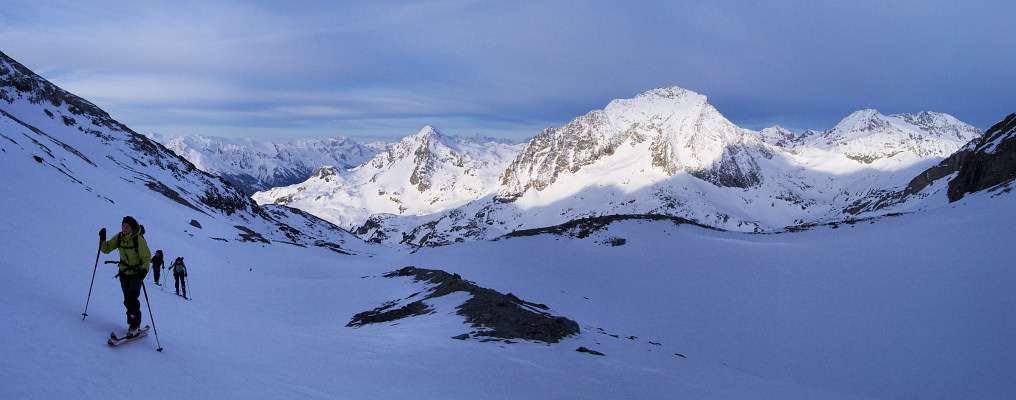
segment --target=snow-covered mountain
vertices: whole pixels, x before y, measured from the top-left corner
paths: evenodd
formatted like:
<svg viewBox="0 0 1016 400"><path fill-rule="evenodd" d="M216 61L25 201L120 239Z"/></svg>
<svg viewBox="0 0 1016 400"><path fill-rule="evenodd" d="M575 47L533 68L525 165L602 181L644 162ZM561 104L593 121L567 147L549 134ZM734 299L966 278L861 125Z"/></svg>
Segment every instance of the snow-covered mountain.
<svg viewBox="0 0 1016 400"><path fill-rule="evenodd" d="M320 140L300 139L279 143L263 140L196 136L169 136L153 133L150 137L186 159L202 170L221 177L243 189L248 195L275 187L286 186L304 181L320 167L331 166L342 169L354 168L385 149L386 145L377 143L361 144L344 137Z"/></svg>
<svg viewBox="0 0 1016 400"><path fill-rule="evenodd" d="M780 147L791 147L798 138L798 136L793 132L779 126L773 126L762 130L757 133L759 139L767 143Z"/></svg>
<svg viewBox="0 0 1016 400"><path fill-rule="evenodd" d="M834 154L841 154L853 160L869 164L879 160L889 159L902 154L923 158L936 157L946 158L958 149L957 142L961 146L981 135L981 131L960 121L949 115L931 112L923 112L916 114L900 114L885 116L874 110L868 109L855 112L843 120L833 128L824 132L808 131L797 140L800 145L829 151Z"/></svg>
<svg viewBox="0 0 1016 400"><path fill-rule="evenodd" d="M332 167L324 167L318 170L306 182L256 193L253 198L262 204L278 204L298 208L342 226L351 228L362 224L370 215L383 213L397 215L425 215L453 209L492 193L497 187L498 179L508 163L518 152L522 145L482 137L462 138L445 135L428 125L416 134L407 137L358 167L348 171Z"/></svg>
<svg viewBox="0 0 1016 400"><path fill-rule="evenodd" d="M763 147L757 137L726 120L707 102L706 97L681 88L672 87L650 91L632 99L612 101L604 110L595 110L561 128L549 128L533 139L513 162L502 178L498 199L509 201L522 197L530 190L539 192L588 166L605 163L616 164L620 161L628 168L658 170L668 177L684 171L717 186L745 188L761 184L757 158L771 158L771 153Z"/></svg>
<svg viewBox="0 0 1016 400"><path fill-rule="evenodd" d="M725 119L703 96L679 87L651 90L632 99L612 101L605 109L593 111L560 128L547 129L528 143L502 174L496 195L436 215L409 217L374 215L355 231L366 239L433 245L468 239L493 239L514 231L553 226L587 218L617 215L648 215L673 217L716 228L751 232L772 231L909 210L919 206L917 200L887 203L884 198L904 188L914 175L935 164L981 134L979 130L943 114L925 112L915 115L902 114L887 117L873 110L857 111L826 132L809 132L799 137L777 127L758 132L742 129Z"/></svg>

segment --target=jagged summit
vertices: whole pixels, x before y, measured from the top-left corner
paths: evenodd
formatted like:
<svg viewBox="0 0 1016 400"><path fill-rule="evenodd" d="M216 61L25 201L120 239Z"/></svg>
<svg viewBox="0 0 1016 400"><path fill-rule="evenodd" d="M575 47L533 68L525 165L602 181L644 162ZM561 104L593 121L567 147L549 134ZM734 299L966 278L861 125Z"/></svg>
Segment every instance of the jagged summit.
<svg viewBox="0 0 1016 400"><path fill-rule="evenodd" d="M275 188L254 194L254 199L261 203L282 204L302 209L345 227L361 225L371 214L418 215L441 211L459 206L489 194L497 188L496 180L522 145L475 138L467 139L446 135L433 126L427 126L416 133L402 139L360 166L350 170L329 169L323 168L314 173L314 177L298 184Z"/></svg>
<svg viewBox="0 0 1016 400"><path fill-rule="evenodd" d="M668 87L649 91L632 98L611 101L603 110L594 110L560 128L549 128L529 142L502 177L499 199L515 200L530 190L541 191L562 177L599 162L611 162L615 167L640 169L653 168L670 177L684 171L720 186L747 187L759 184L758 167L754 157L768 155L748 148L758 148L762 144L757 138L730 122L709 104L705 96L679 87ZM617 155L623 146L625 155Z"/></svg>

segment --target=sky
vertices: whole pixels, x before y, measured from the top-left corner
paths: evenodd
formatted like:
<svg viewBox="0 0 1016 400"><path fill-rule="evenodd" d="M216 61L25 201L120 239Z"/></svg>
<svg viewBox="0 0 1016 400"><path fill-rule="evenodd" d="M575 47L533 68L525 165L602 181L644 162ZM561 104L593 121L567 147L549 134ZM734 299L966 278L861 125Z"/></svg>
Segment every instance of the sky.
<svg viewBox="0 0 1016 400"><path fill-rule="evenodd" d="M1016 15L1016 1L767 1L354 1L106 1L4 0L0 18L0 50L55 84L98 105L136 132L272 139L347 137L391 140L414 134L428 124L454 136L482 135L521 140L605 106L613 99L630 98L657 87L678 86L703 94L726 117L740 127L757 130L777 124L796 132L829 129L855 110L876 109L885 115L929 111L946 113L983 130L1016 111L1015 26L1006 16Z"/></svg>

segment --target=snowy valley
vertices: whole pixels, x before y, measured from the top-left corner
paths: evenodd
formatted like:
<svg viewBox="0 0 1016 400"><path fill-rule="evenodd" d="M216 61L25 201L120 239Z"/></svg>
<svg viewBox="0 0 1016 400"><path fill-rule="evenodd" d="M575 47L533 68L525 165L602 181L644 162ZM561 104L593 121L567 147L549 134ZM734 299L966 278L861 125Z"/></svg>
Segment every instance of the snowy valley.
<svg viewBox="0 0 1016 400"><path fill-rule="evenodd" d="M481 398L498 399L757 398L810 399L1009 398L1016 390L1011 333L1015 327L1016 196L1012 192L1016 160L1016 114L983 133L943 114L892 115L860 110L829 131L789 136L777 129L751 132L726 121L701 95L679 88L657 89L549 129L522 144L448 136L431 127L355 163L319 168L304 182L258 193L259 204L217 175L228 171L208 171L124 126L90 102L63 91L0 52L0 185L4 192L0 230L4 274L0 274L0 398ZM104 256L96 258L98 229L115 227L126 214L146 225L148 246L188 260L193 301L184 300L148 279L143 310L156 335L114 349L105 344L108 333L124 329L122 296ZM496 336L489 325L472 323L462 307L481 292L494 297L486 312L515 306L580 330L556 340ZM441 282L411 279L411 267L448 272ZM408 315L363 325L354 321L403 309ZM248 176L277 176L268 162Z"/></svg>

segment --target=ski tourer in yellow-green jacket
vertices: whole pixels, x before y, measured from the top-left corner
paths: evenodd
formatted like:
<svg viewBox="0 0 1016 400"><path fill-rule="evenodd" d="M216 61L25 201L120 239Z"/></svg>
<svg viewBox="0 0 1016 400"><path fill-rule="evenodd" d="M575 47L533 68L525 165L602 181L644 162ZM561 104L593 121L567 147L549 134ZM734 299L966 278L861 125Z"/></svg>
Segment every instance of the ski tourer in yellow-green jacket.
<svg viewBox="0 0 1016 400"><path fill-rule="evenodd" d="M119 250L120 261L118 265L119 271L118 276L124 296L124 304L127 310L128 336L136 335L142 318L139 298L144 279L150 269L151 253L137 222L133 217L128 216L123 219L120 232L107 241L105 228L100 230L100 251L107 254L115 250Z"/></svg>

